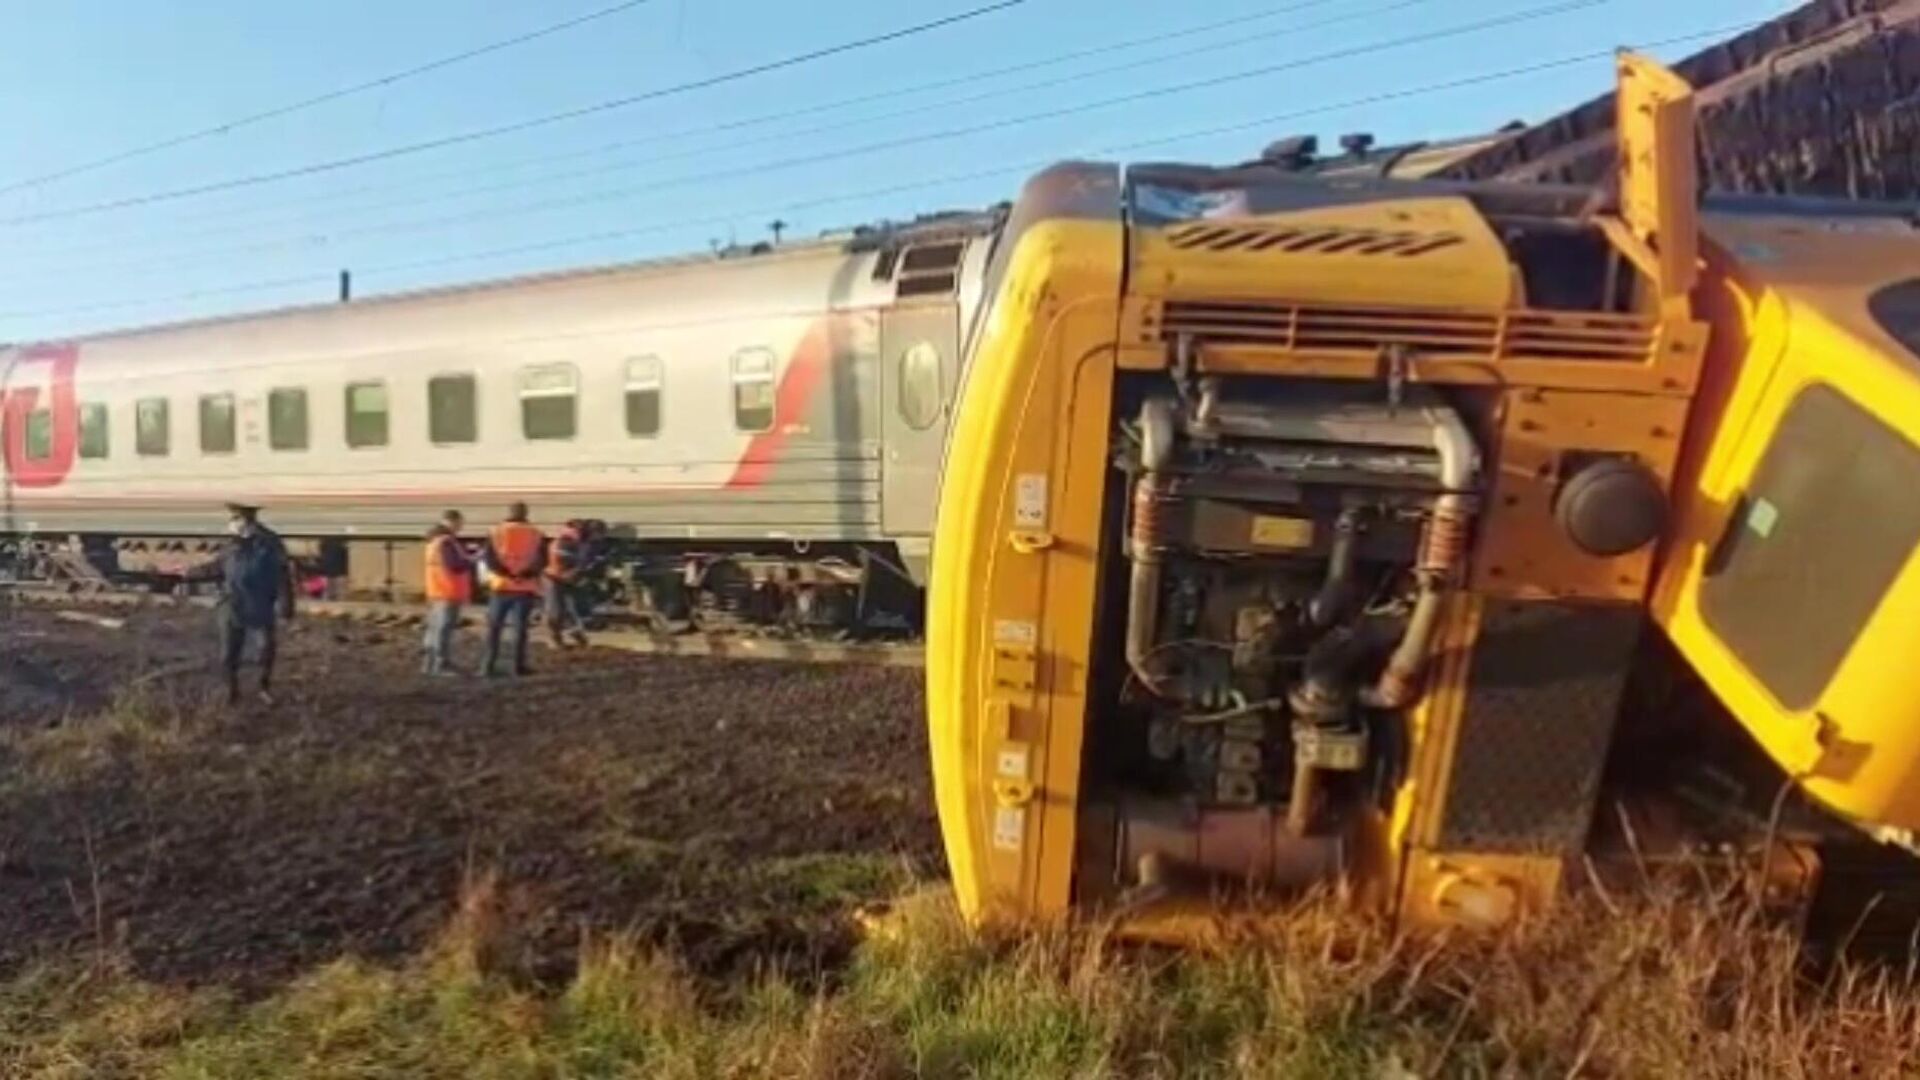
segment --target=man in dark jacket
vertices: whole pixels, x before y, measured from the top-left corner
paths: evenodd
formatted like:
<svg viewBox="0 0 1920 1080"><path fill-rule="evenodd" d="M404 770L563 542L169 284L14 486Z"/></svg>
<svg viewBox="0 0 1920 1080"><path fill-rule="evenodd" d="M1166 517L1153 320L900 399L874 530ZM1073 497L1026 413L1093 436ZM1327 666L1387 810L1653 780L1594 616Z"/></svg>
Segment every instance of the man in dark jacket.
<svg viewBox="0 0 1920 1080"><path fill-rule="evenodd" d="M290 621L294 616L294 578L288 554L279 536L258 521L258 508L229 503L229 530L234 539L224 558L223 574L225 594L222 606L223 664L230 704L239 702L239 673L248 637L258 638L259 696L264 703L272 704L271 680L277 649L275 622L277 614Z"/></svg>
<svg viewBox="0 0 1920 1080"><path fill-rule="evenodd" d="M592 568L592 545L594 541L590 523L572 518L550 539L543 584L546 622L551 641L555 648L564 648L568 641L583 646L588 643L583 610L582 579Z"/></svg>

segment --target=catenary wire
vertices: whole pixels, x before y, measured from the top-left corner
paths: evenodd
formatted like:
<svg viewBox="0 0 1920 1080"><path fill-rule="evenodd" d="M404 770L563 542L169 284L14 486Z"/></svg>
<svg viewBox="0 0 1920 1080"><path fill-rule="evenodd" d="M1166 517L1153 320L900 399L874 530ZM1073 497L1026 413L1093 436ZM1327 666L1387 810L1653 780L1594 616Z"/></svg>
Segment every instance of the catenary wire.
<svg viewBox="0 0 1920 1080"><path fill-rule="evenodd" d="M1339 0L1305 0L1251 14L1075 50L1034 60L953 77L718 123L611 142L586 149L526 157L488 165L489 171L505 171L605 154L619 150L743 130L857 106L941 90L1155 44L1160 44L1322 7ZM909 110L864 117L834 125L778 134L775 138L792 138L896 117L1064 83L1201 54L1222 46L1211 45L1096 69L1014 89L934 103ZM316 205L346 196L417 186L422 183L470 178L474 171L470 168L406 178L396 183L367 185L238 209L228 208L173 218L170 225L209 220L227 222L233 214ZM1253 35L1224 44L1235 46L1284 35L1304 32L1436 0L1407 0L1399 4ZM515 184L530 185L594 174L595 169L537 177ZM423 200L412 199L345 207L347 212L389 209ZM124 234L77 250L120 249L129 240ZM214 230L215 235L247 231L276 223L254 221ZM618 164L601 168L601 172L652 164L662 158L651 158L644 162ZM694 155L746 144L736 143L691 151ZM441 192L424 197L433 201L461 194ZM307 219L305 214L285 218L290 225ZM71 244L61 244L63 254L76 250Z"/></svg>
<svg viewBox="0 0 1920 1080"><path fill-rule="evenodd" d="M268 184L481 141L714 87L931 32L1020 6L1028 0L998 0L992 3L892 30L685 82L531 118L289 168L177 188L0 218L0 224L16 225L39 221L60 220Z"/></svg>
<svg viewBox="0 0 1920 1080"><path fill-rule="evenodd" d="M879 188L744 210L697 219L685 219L634 228L605 231L431 258L366 266L356 272L361 275L404 272L583 245L624 240L690 226L724 224L743 218L798 212L846 202L855 202L1009 174L1029 173L1055 160L1051 158L1014 163ZM1520 77L1612 57L1616 50L1607 49L1323 104L1232 123L1190 130L1081 151L1083 156L1101 156L1259 128L1312 115L1403 100ZM331 284L337 280L332 272L261 280L210 289L60 308L18 312L0 312L0 318L25 319L123 309L304 285ZM1648 41L1630 47L1644 49L1662 48L1744 32L1760 24L1749 22Z"/></svg>
<svg viewBox="0 0 1920 1080"><path fill-rule="evenodd" d="M368 80L236 118L224 122L118 151L104 156L0 185L0 196L37 187L213 137L377 89L381 89L472 60L527 44L643 6L654 0L625 0L619 3Z"/></svg>
<svg viewBox="0 0 1920 1080"><path fill-rule="evenodd" d="M310 246L323 246L360 236L417 233L479 221L514 217L619 201L668 189L825 163L906 147L967 137L1222 85L1284 71L1433 42L1603 5L1612 0L1562 0L1562 2L1412 35L1355 45L1272 64L1048 110L882 140L865 144L691 174L563 198L548 198L427 218L395 220L331 231Z"/></svg>
<svg viewBox="0 0 1920 1080"><path fill-rule="evenodd" d="M355 214L441 204L452 200L631 170L712 153L812 137L853 128L971 105L999 98L1024 95L1122 72L1205 54L1221 46L1207 45L993 90L805 128L785 130L716 147L703 147L650 157L644 161L616 163L533 178L456 188L416 197L349 208ZM325 246L330 234L313 233L199 247L132 260L84 261L62 265L22 267L13 277L73 276L187 264L212 256ZM1435 0L1398 0L1389 4L1327 19L1269 31L1231 43L1237 45L1325 28L1358 19L1373 19ZM258 222L236 228L242 232L264 227ZM975 81L986 76L977 74L966 81ZM304 220L295 216L288 224Z"/></svg>
<svg viewBox="0 0 1920 1080"><path fill-rule="evenodd" d="M535 200L510 206L485 208L432 218L396 220L331 232L332 238L428 231L449 226L624 200L664 190L844 160L911 146L945 142L1219 86L1282 72L1458 37L1607 4L1611 0L1564 0L1558 3L1419 34L1356 45L1263 66L1042 111L890 138L852 146L678 176L641 184L560 198Z"/></svg>

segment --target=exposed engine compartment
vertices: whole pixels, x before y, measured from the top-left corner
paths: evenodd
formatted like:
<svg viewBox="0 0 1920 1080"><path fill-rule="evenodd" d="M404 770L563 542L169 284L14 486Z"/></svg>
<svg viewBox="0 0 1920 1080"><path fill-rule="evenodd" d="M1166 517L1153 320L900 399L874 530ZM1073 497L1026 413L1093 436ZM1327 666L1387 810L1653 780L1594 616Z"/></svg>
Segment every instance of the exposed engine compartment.
<svg viewBox="0 0 1920 1080"><path fill-rule="evenodd" d="M1118 421L1114 442L1124 547L1124 672L1110 684L1114 751L1102 763L1115 830L1109 879L1119 885L1153 885L1169 873L1280 885L1309 883L1338 871L1349 808L1383 798L1399 779L1402 710L1418 699L1446 593L1458 579L1474 514L1480 452L1459 412L1428 388L1213 377L1196 380L1177 377L1141 388L1136 409Z"/></svg>

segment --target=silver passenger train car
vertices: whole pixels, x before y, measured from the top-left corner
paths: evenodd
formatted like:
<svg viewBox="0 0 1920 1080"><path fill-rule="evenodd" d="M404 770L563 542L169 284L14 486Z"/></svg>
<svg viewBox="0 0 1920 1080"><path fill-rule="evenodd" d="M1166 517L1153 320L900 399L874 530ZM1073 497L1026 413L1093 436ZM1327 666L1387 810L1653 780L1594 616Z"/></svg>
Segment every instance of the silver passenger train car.
<svg viewBox="0 0 1920 1080"><path fill-rule="evenodd" d="M228 500L257 504L306 565L361 592L403 597L418 586L420 536L444 508L459 508L475 524L495 521L509 500L526 500L541 525L577 518L606 522L617 578L634 609L666 624L778 623L831 631L912 623L927 562L933 503L964 330L976 308L996 214L946 215L795 244L623 265L0 349L0 574L179 585L210 567Z"/></svg>

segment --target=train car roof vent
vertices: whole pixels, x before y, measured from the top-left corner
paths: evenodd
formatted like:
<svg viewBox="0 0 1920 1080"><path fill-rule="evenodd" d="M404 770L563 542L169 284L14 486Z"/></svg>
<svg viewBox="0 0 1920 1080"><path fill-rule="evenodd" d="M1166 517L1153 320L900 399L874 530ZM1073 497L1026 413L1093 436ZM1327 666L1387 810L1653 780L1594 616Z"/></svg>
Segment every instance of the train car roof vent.
<svg viewBox="0 0 1920 1080"><path fill-rule="evenodd" d="M896 298L952 294L957 286L958 270L965 244L957 240L908 246L898 259L894 276Z"/></svg>
<svg viewBox="0 0 1920 1080"><path fill-rule="evenodd" d="M1311 135L1298 135L1277 140L1269 144L1261 151L1260 158L1263 162L1286 169L1290 171L1304 169L1314 161L1318 154L1318 138Z"/></svg>

